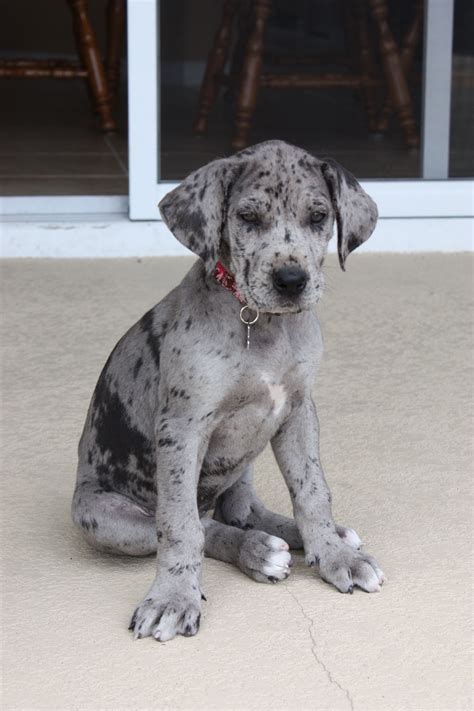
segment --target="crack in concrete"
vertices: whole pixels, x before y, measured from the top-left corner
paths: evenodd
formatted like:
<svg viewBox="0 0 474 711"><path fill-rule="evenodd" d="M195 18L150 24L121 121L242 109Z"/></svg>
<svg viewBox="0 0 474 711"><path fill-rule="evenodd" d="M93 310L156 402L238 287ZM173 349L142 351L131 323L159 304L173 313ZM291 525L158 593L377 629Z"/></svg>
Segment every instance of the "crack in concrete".
<svg viewBox="0 0 474 711"><path fill-rule="evenodd" d="M293 592L286 585L285 588L289 594L295 601L302 613L303 617L310 623L308 629L312 644L311 651L317 663L325 672L331 684L339 688L341 692L343 692L349 703L351 711L355 709L353 700L348 689L344 688L333 676L331 672L318 655L316 649L316 641L313 632L314 624L314 620L307 614L299 600Z"/></svg>

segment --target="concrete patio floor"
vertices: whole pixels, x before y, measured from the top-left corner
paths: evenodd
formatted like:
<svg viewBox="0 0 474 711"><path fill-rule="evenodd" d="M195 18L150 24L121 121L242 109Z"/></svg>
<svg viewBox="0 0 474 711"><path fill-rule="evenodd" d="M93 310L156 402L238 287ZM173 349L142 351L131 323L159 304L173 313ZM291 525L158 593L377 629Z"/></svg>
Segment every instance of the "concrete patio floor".
<svg viewBox="0 0 474 711"><path fill-rule="evenodd" d="M277 585L257 584L232 567L206 558L202 585L207 595L199 635L160 644L149 638L135 642L126 628L132 612L152 581L154 559L128 559L101 554L89 548L71 525L70 504L75 479L76 447L93 387L110 350L126 329L178 282L192 262L186 258L102 260L9 260L2 263L2 495L3 709L209 709L353 711L452 711L471 708L471 588L472 366L472 257L468 255L351 255L344 275L332 256L328 261L328 290L320 309L326 353L314 390L321 423L322 459L332 491L336 521L353 526L384 569L388 580L379 594L341 595L305 566L299 552L289 580ZM259 493L271 508L289 514L290 500L270 451L258 462L256 482Z"/></svg>

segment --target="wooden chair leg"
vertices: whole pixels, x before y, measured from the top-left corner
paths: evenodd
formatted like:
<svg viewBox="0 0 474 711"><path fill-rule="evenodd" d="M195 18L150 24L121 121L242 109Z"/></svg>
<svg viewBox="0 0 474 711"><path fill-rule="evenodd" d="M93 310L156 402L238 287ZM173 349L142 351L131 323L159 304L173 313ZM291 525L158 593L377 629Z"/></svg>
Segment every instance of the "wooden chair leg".
<svg viewBox="0 0 474 711"><path fill-rule="evenodd" d="M419 145L419 138L417 133L410 94L405 75L402 69L401 60L398 48L388 23L388 5L387 0L369 0L369 5L375 21L379 37L380 50L386 78L392 103L398 115L400 123L404 132L406 144L410 147L415 147Z"/></svg>
<svg viewBox="0 0 474 711"><path fill-rule="evenodd" d="M255 0L253 11L253 26L246 44L245 53L242 67L236 104L235 124L232 145L234 149L239 150L247 145L251 119L256 103L260 80L263 59L264 37L267 20L271 10L271 0Z"/></svg>
<svg viewBox="0 0 474 711"><path fill-rule="evenodd" d="M111 105L105 71L98 47L95 35L87 13L86 0L68 0L72 12L76 33L80 43L79 54L83 61L88 75L88 80L91 92L94 98L102 129L106 131L116 131L116 125L112 115Z"/></svg>
<svg viewBox="0 0 474 711"><path fill-rule="evenodd" d="M221 21L216 33L213 46L209 54L204 75L199 94L197 114L193 126L193 131L198 134L202 134L207 130L209 114L216 98L225 65L228 57L233 21L238 2L235 0L225 0L223 10Z"/></svg>
<svg viewBox="0 0 474 711"><path fill-rule="evenodd" d="M413 19L405 34L400 55L401 61L402 69L406 78L408 78L412 65L415 53L418 46L423 25L424 5L424 0L416 0ZM389 96L387 96L378 122L377 131L384 132L388 131L390 117L393 111L393 107Z"/></svg>
<svg viewBox="0 0 474 711"><path fill-rule="evenodd" d="M370 38L367 11L367 6L365 0L356 0L354 7L356 32L358 36L358 46L361 77L361 88L364 100L367 115L368 129L371 133L377 130L376 114L377 114L376 94L374 86L370 81L376 74L376 69Z"/></svg>
<svg viewBox="0 0 474 711"><path fill-rule="evenodd" d="M112 105L117 103L120 80L120 72L123 43L125 24L125 0L108 0L106 9L107 21L107 77Z"/></svg>
<svg viewBox="0 0 474 711"><path fill-rule="evenodd" d="M247 38L251 31L252 5L253 0L241 0L239 4L237 24L237 36L234 45L230 63L228 87L228 95L235 99L238 89L239 81L245 53L245 46Z"/></svg>

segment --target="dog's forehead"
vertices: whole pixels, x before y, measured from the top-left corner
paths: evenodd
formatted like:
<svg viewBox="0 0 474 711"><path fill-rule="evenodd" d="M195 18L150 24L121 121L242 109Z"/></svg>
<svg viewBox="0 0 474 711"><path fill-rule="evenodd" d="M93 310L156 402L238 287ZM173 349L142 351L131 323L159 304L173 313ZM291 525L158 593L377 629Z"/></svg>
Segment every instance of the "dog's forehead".
<svg viewBox="0 0 474 711"><path fill-rule="evenodd" d="M261 195L286 200L300 197L304 195L313 196L319 193L328 195L327 187L321 171L319 167L321 162L302 149L290 145L279 141L269 141L252 147L237 154L240 159L245 159L245 166L242 171L236 190L237 196L241 197L247 194Z"/></svg>

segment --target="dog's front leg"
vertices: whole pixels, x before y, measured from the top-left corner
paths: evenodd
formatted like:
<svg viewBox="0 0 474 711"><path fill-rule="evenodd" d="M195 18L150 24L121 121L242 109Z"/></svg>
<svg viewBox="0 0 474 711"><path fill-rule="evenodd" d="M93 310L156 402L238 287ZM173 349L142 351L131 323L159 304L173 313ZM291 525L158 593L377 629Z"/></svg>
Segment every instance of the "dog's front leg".
<svg viewBox="0 0 474 711"><path fill-rule="evenodd" d="M197 484L202 455L199 451L199 439L191 435L181 423L168 421L166 430L156 433L157 473L156 477L157 493L156 523L157 529L157 571L155 579L146 597L135 611L130 626L136 638L152 635L157 640L166 641L178 634L189 636L196 634L199 628L201 601L200 581L204 540L203 528L199 518L197 502Z"/></svg>
<svg viewBox="0 0 474 711"><path fill-rule="evenodd" d="M354 584L369 592L378 591L383 581L383 575L374 558L350 546L338 535L331 511L331 495L320 463L319 448L319 426L315 406L311 397L307 396L293 410L290 416L272 440L272 446L278 463L287 484L293 504L295 520L303 542L307 565L318 565L321 577L342 592L352 592Z"/></svg>

